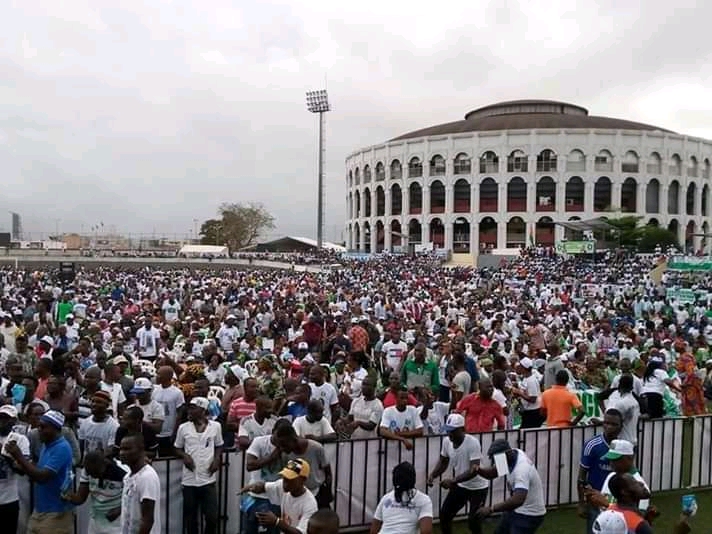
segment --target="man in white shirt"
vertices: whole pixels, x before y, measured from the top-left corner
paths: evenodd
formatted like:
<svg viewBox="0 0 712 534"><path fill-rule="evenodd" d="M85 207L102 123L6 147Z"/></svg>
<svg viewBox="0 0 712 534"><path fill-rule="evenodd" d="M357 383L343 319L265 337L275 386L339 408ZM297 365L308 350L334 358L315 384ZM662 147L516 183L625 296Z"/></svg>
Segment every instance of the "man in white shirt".
<svg viewBox="0 0 712 534"><path fill-rule="evenodd" d="M517 370L521 376L520 387L513 389L513 394L517 396L521 399L521 428L537 428L541 426L544 421L541 412L541 386L539 381L533 373L533 362L529 357L525 357L520 360L518 369Z"/></svg>
<svg viewBox="0 0 712 534"><path fill-rule="evenodd" d="M423 436L423 422L415 406L408 405L409 395L407 388L401 387L398 391L395 405L385 409L380 423L380 434L382 438L399 441L402 443L407 450L412 450L413 446L412 438Z"/></svg>
<svg viewBox="0 0 712 534"><path fill-rule="evenodd" d="M322 443L332 441L336 441L337 435L333 427L324 416L324 407L321 401L313 399L308 402L306 415L297 417L293 422L293 426L298 436Z"/></svg>
<svg viewBox="0 0 712 534"><path fill-rule="evenodd" d="M5 444L13 440L18 446L23 456L28 459L30 458L30 444L27 437L12 431L17 421L17 409L11 405L2 405L0 409L0 514L2 527L3 531L13 534L18 531L19 506L19 497L17 480L19 476L15 471L16 464L5 450Z"/></svg>
<svg viewBox="0 0 712 534"><path fill-rule="evenodd" d="M543 522L546 512L543 487L542 482L535 465L523 451L518 449L513 449L505 439L497 439L491 445L487 453L493 465L487 468L480 466L479 473L483 478L492 480L506 474L506 483L511 494L509 498L490 507L482 506L476 513L481 519L496 513L503 513L500 522L496 529L497 532L514 532L530 534L534 534Z"/></svg>
<svg viewBox="0 0 712 534"><path fill-rule="evenodd" d="M144 320L144 326L138 330L136 334L137 346L140 358L151 360L155 359L158 354L160 334L159 330L154 327L150 316L146 316Z"/></svg>
<svg viewBox="0 0 712 534"><path fill-rule="evenodd" d="M618 410L622 416L622 423L621 430L619 434L620 439L625 440L631 443L635 446L637 443L637 429L640 416L640 406L638 401L633 394L634 386L634 382L633 375L627 374L618 376L617 389L612 392L605 403L605 409L613 408Z"/></svg>
<svg viewBox="0 0 712 534"><path fill-rule="evenodd" d="M240 335L239 329L235 326L236 316L234 315L228 315L215 336L219 346L226 355L233 353L233 344L239 341Z"/></svg>
<svg viewBox="0 0 712 534"><path fill-rule="evenodd" d="M336 390L333 385L325 381L324 370L321 365L313 365L310 369L309 374L311 393L311 398L322 401L324 408L324 414L328 421L335 423L334 417L338 408L338 396Z"/></svg>
<svg viewBox="0 0 712 534"><path fill-rule="evenodd" d="M160 502L161 490L159 477L153 467L146 462L142 434L134 434L122 438L119 455L122 462L129 467L130 472L124 480L121 504L121 533L136 533L161 534L161 509Z"/></svg>
<svg viewBox="0 0 712 534"><path fill-rule="evenodd" d="M181 424L177 431L175 443L176 455L183 460L184 465L182 473L183 515L184 528L187 534L199 534L198 508L202 513L205 524L203 534L216 534L218 519L218 501L216 483L216 472L220 469L223 444L221 425L207 418L209 400L204 397L194 397L188 406L188 422Z"/></svg>
<svg viewBox="0 0 712 534"><path fill-rule="evenodd" d="M150 379L143 377L136 378L133 388L129 391L136 396L135 406L138 406L143 411L143 420L152 430L158 434L161 430L165 418L164 409L162 405L152 398L152 394L154 389L154 385Z"/></svg>
<svg viewBox="0 0 712 534"><path fill-rule="evenodd" d="M387 341L382 345L381 350L383 354L384 362L384 368L389 368L398 373L400 373L400 369L403 361L408 351L408 346L400 337L400 331L393 331L391 340Z"/></svg>
<svg viewBox="0 0 712 534"><path fill-rule="evenodd" d="M434 479L438 478L450 468L449 472L454 474L454 478L448 478L440 482L441 488L449 490L448 494L440 509L440 526L442 534L452 534L452 521L457 514L465 505L469 504L468 525L471 533L481 533L481 527L480 520L476 514L477 510L485 503L489 489L489 482L478 475L482 454L481 445L477 437L465 434L465 418L459 414L450 414L446 422L445 428L449 438L443 441L439 460L427 481L428 486L432 486Z"/></svg>
<svg viewBox="0 0 712 534"><path fill-rule="evenodd" d="M310 474L310 465L305 459L297 458L289 461L280 474L283 479L272 482L258 482L244 487L240 493L252 492L257 493L263 493L273 502L280 502L281 517L269 511L257 514L259 523L266 527L273 527L286 534L306 534L309 520L318 510L317 502L313 494L305 488L305 484Z"/></svg>
<svg viewBox="0 0 712 534"><path fill-rule="evenodd" d="M166 323L172 323L180 318L181 304L174 298L176 297L172 295L162 303L162 310Z"/></svg>
<svg viewBox="0 0 712 534"><path fill-rule="evenodd" d="M185 402L184 396L181 390L172 384L174 372L172 368L168 366L164 366L158 369L157 379L158 385L153 391L152 398L163 406L164 414L164 418L161 430L157 436L159 443L159 456L169 456L173 454L173 438L176 427L176 421L180 419L182 408Z"/></svg>

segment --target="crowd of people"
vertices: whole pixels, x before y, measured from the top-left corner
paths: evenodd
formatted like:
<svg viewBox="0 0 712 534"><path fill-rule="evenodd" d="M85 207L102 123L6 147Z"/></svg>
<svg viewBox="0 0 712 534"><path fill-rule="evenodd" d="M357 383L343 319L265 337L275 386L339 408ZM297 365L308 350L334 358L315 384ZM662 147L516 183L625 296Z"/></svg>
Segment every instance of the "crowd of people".
<svg viewBox="0 0 712 534"><path fill-rule="evenodd" d="M225 450L243 452L250 480L241 493L242 532L337 532L339 518L333 514L334 478L323 444L340 440L377 438L396 441L409 450L422 435L445 435L439 461L426 480L448 491L439 511L442 533L452 532L452 519L467 505L469 531L480 534L484 517L501 514L497 534L536 532L546 513L542 481L528 452L499 439L484 452L477 435L494 430L602 424L602 432L584 445L579 476L580 514L587 519L588 533L618 534L601 528L611 511L637 524L633 532L648 533L655 514L642 476L633 469L639 418L705 414L712 386L710 278L666 274L658 284L648 275L656 260L617 253L572 259L533 250L497 269L445 268L436 257L381 256L377 261L341 260L342 268L315 273L264 270L117 268L79 269L72 284L60 283L58 271L3 268L0 304L0 523L18 532L19 512L18 479L25 476L33 482L33 508L26 531L37 534L74 532L73 508L89 501L91 533L160 533L160 481L151 463L155 458L176 457L182 461L183 525L186 533L215 534L218 523L217 476ZM383 497L374 515L372 533L431 532L433 509L429 495L415 488L416 466L405 463L393 470L394 490ZM506 475L511 497L488 508L489 480ZM677 301L667 289L683 285L697 292L695 301ZM595 407L582 405L592 397Z"/></svg>

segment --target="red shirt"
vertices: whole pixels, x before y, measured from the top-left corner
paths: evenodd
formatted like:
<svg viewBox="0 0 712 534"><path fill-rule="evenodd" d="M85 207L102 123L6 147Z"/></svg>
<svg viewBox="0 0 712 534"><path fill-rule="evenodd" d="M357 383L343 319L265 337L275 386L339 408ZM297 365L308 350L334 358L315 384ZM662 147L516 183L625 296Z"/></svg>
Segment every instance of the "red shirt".
<svg viewBox="0 0 712 534"><path fill-rule="evenodd" d="M467 433L472 433L489 432L493 430L495 423L500 430L506 429L506 421L503 412L502 406L494 399L484 400L476 393L471 393L463 398L457 405L457 411L461 413L465 416L465 429Z"/></svg>
<svg viewBox="0 0 712 534"><path fill-rule="evenodd" d="M241 419L255 413L257 403L245 401L243 397L241 397L234 400L230 405L227 419L236 421L239 425Z"/></svg>
<svg viewBox="0 0 712 534"><path fill-rule="evenodd" d="M349 338L351 342L353 352L364 351L368 350L369 340L370 342L369 336L367 330L359 325L355 325L350 329L349 334Z"/></svg>
<svg viewBox="0 0 712 534"><path fill-rule="evenodd" d="M386 394L382 402L384 408L396 405L397 395L389 389ZM408 405L414 406L418 406L418 402L417 398L413 395L409 393L408 396Z"/></svg>

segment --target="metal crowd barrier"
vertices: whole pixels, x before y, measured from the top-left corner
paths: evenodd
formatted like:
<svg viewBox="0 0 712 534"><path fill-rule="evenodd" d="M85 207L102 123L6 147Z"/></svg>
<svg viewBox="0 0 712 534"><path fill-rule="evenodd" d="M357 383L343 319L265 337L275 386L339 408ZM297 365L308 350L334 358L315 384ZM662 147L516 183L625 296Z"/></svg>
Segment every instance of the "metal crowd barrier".
<svg viewBox="0 0 712 534"><path fill-rule="evenodd" d="M435 518L447 493L436 485L427 489L426 479L438 460L444 436L428 436L414 440L414 448L409 451L399 443L378 438L325 444L326 456L332 468L334 483L334 507L341 519L342 529L358 530L368 527L380 497L392 489L391 470L402 461L413 462L417 472L417 487L429 494L433 501ZM672 418L640 422L638 430L637 466L653 492L712 486L712 415L689 418ZM534 461L542 478L547 506L555 507L577 503L577 475L583 443L600 431L601 427L583 426L575 428L518 430L478 434L484 455L493 439L506 438L512 446L523 449ZM218 474L219 534L238 534L240 530L240 501L237 491L249 481L244 452L225 452L223 466ZM182 534L181 460L167 459L152 462L162 482L161 515L164 534ZM492 481L489 503L499 502L507 496L503 478ZM87 533L88 507L86 503L77 509L76 534ZM21 533L29 506L29 484L25 482L21 492Z"/></svg>

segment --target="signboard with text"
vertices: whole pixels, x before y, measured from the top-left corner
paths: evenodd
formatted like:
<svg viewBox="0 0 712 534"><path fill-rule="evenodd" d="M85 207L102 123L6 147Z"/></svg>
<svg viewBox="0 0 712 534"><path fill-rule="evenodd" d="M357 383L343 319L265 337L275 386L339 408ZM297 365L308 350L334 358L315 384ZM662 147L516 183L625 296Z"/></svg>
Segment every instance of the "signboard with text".
<svg viewBox="0 0 712 534"><path fill-rule="evenodd" d="M595 241L560 241L556 243L556 252L560 254L592 254L595 250Z"/></svg>

